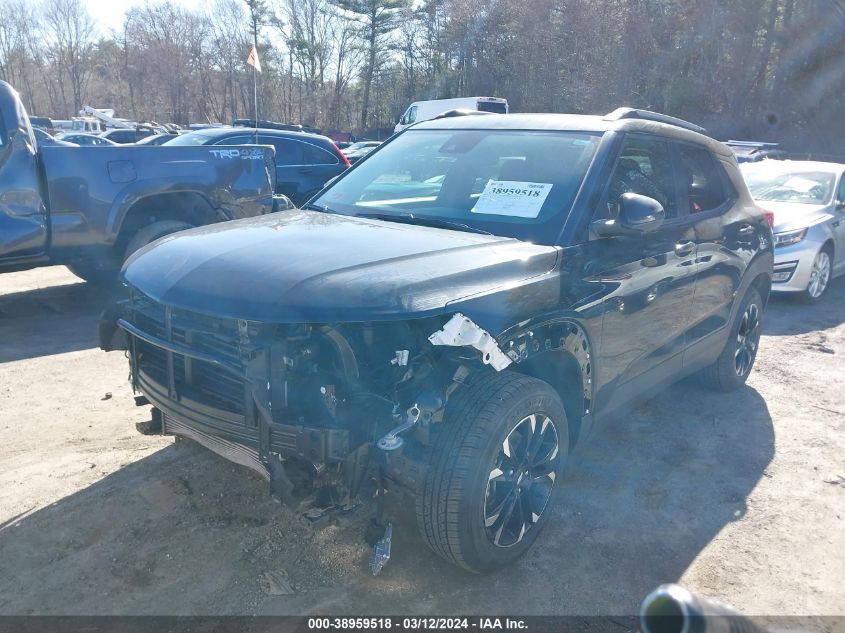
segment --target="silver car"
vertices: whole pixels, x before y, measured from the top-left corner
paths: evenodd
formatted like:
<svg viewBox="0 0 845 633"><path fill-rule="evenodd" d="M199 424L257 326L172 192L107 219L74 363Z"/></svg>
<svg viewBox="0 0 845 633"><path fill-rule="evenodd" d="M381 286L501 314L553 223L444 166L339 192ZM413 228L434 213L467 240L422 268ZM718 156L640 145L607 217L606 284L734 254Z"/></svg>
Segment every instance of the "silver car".
<svg viewBox="0 0 845 633"><path fill-rule="evenodd" d="M741 168L751 194L760 207L771 215L774 235L775 255L772 291L795 293L796 297L810 303L820 300L828 289L831 279L845 272L845 164L823 162L766 160L758 163L745 163Z"/></svg>

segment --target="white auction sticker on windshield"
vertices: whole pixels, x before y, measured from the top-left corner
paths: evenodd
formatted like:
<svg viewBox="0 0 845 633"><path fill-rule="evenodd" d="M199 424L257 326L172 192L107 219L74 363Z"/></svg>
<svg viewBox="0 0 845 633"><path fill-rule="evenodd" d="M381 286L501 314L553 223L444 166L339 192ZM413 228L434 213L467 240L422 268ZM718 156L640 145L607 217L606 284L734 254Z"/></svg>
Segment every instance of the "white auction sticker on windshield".
<svg viewBox="0 0 845 633"><path fill-rule="evenodd" d="M530 218L536 218L554 184L511 181L499 181L489 180L471 212L473 213Z"/></svg>

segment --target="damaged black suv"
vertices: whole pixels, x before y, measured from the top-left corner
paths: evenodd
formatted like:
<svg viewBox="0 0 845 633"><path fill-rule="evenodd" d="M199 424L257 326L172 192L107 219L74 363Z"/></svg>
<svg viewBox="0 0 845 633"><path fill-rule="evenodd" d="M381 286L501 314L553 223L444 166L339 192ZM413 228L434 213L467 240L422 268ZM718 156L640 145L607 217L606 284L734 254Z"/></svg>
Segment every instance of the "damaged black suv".
<svg viewBox="0 0 845 633"><path fill-rule="evenodd" d="M188 437L268 478L272 494L316 521L379 504L385 493L413 495L423 539L443 558L474 572L490 571L523 555L549 517L567 456L595 422L693 372L715 389L742 387L754 363L772 272L772 230L751 199L730 150L687 122L644 111L621 109L607 116L535 115L454 116L423 122L392 138L299 210L200 228L166 237L132 256L122 271L130 296L106 315L100 329L104 349L127 348L132 383L163 433Z"/></svg>

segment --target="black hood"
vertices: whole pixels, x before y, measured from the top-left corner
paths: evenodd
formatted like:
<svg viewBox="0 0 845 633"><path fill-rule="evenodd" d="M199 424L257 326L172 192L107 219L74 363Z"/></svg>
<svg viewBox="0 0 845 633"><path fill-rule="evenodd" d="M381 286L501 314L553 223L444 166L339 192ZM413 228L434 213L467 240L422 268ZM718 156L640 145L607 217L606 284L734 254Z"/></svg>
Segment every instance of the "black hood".
<svg viewBox="0 0 845 633"><path fill-rule="evenodd" d="M169 236L131 256L123 270L124 281L159 303L216 316L275 323L316 323L367 321L429 316L451 311L459 300L512 289L554 271L559 249L500 237L317 212L295 211L198 228Z"/></svg>

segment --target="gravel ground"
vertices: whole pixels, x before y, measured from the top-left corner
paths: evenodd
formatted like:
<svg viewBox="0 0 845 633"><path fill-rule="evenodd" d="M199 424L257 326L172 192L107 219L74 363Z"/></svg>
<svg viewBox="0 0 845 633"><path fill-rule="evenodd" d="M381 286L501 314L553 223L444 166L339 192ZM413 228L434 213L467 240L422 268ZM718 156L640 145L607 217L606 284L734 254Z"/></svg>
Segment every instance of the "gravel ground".
<svg viewBox="0 0 845 633"><path fill-rule="evenodd" d="M263 480L192 443L136 434L134 424L148 418L147 408L134 407L124 355L96 349L96 322L109 297L81 282L61 266L0 276L0 614L400 614L632 614L651 588L673 581L757 615L845 615L845 279L837 280L823 304L806 308L778 298L769 307L759 359L746 389L729 395L713 394L687 380L635 410L598 427L570 461L561 505L529 555L512 568L491 576L473 576L452 567L426 551L406 504L394 504L394 557L379 578L369 576L362 520L317 531L270 499ZM834 621L802 620L802 627L830 630Z"/></svg>

